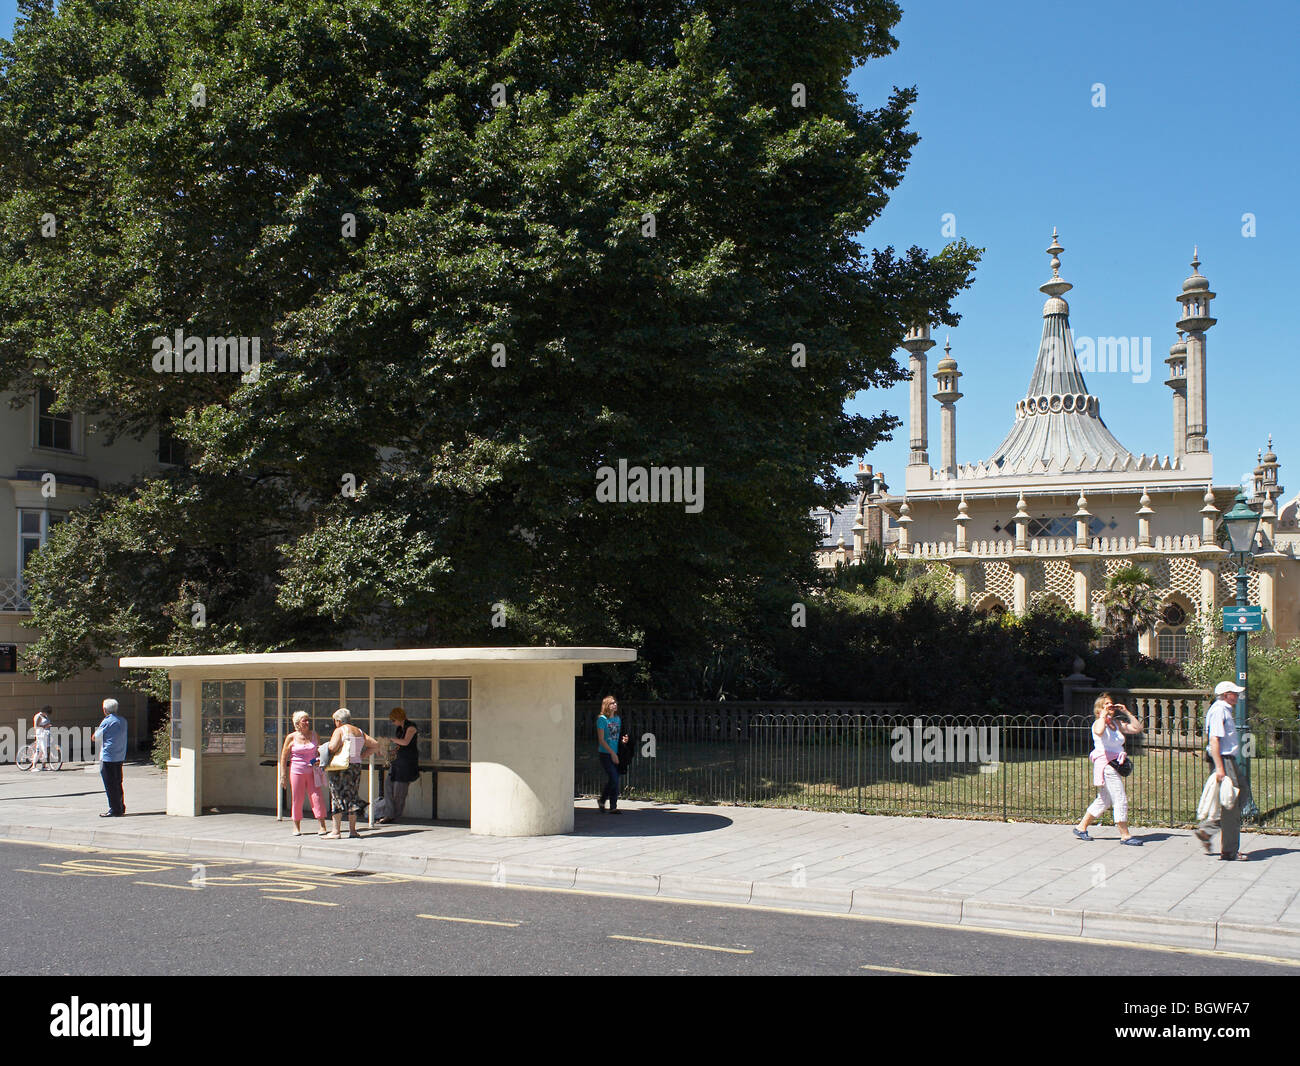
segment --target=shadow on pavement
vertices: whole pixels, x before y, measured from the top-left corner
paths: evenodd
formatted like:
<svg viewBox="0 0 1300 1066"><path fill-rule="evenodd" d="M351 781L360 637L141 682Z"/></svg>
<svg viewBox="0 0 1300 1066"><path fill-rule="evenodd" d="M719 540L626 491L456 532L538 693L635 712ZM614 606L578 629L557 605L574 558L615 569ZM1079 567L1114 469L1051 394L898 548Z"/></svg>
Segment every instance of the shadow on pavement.
<svg viewBox="0 0 1300 1066"><path fill-rule="evenodd" d="M638 837L683 835L721 830L733 824L732 819L717 814L678 810L674 808L656 807L652 809L640 808L621 808L618 815L611 815L598 810L575 808L574 834L587 834L614 837Z"/></svg>
<svg viewBox="0 0 1300 1066"><path fill-rule="evenodd" d="M1248 850L1243 846L1242 851L1249 854L1251 860L1262 859L1273 857L1295 852L1300 852L1300 848L1286 848L1274 847ZM1248 844L1248 839L1242 839L1242 845Z"/></svg>

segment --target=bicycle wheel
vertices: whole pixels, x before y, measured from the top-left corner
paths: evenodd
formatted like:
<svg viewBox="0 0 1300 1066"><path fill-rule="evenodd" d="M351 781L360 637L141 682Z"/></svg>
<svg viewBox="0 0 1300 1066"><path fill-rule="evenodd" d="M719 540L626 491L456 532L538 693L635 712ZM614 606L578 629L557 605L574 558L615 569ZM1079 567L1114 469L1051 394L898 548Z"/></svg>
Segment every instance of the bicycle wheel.
<svg viewBox="0 0 1300 1066"><path fill-rule="evenodd" d="M57 744L51 744L49 749L48 764L49 768L56 771L62 768L62 759L61 750Z"/></svg>
<svg viewBox="0 0 1300 1066"><path fill-rule="evenodd" d="M23 746L18 753L17 760L17 765L20 770L30 770L35 760L35 746L29 744Z"/></svg>

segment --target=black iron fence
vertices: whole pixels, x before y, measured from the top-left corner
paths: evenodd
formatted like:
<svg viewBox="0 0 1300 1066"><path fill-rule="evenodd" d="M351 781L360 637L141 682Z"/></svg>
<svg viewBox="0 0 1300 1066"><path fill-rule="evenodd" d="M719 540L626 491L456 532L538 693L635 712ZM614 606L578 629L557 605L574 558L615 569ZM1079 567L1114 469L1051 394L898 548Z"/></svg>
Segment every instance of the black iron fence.
<svg viewBox="0 0 1300 1066"><path fill-rule="evenodd" d="M624 795L634 799L788 807L864 813L917 814L1062 822L1077 821L1093 797L1091 715L981 715L957 718L913 716L898 704L706 704L624 703L620 709L635 751L624 777ZM1130 740L1135 770L1125 781L1134 825L1184 825L1192 822L1207 772L1199 726L1189 716L1185 727ZM1300 830L1300 734L1268 727L1259 730L1251 769L1253 794L1260 813L1257 823L1270 830ZM579 794L599 795L602 779L595 746L596 705L578 704L576 777Z"/></svg>

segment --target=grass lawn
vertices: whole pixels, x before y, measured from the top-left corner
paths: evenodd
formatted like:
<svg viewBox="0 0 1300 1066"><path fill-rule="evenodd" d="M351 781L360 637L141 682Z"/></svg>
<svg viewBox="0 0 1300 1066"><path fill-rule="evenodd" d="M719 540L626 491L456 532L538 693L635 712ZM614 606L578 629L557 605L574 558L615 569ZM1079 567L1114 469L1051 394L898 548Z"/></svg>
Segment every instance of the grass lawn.
<svg viewBox="0 0 1300 1066"><path fill-rule="evenodd" d="M623 788L628 798L676 802L721 803L875 813L1075 822L1095 795L1088 758L1081 754L1003 750L997 764L893 762L889 744L769 745L754 740L747 743L659 743L655 759L635 758ZM1147 747L1134 756L1134 772L1126 780L1132 824L1177 826L1195 822L1195 809L1208 772L1199 751ZM1261 755L1251 761L1253 795L1262 815L1258 825L1270 831L1300 831L1300 759ZM590 765L580 760L577 783L580 793L598 795L602 778L593 758Z"/></svg>

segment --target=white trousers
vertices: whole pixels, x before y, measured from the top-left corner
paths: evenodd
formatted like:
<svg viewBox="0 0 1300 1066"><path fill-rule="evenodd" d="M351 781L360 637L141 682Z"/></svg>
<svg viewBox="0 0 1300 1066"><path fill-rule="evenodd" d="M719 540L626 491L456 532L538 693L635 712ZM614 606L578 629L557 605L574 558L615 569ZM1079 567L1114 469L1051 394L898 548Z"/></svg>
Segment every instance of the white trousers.
<svg viewBox="0 0 1300 1066"><path fill-rule="evenodd" d="M1123 780L1109 763L1103 770L1104 785L1100 786L1097 797L1086 812L1098 820L1107 809L1113 808L1115 823L1128 822L1128 802Z"/></svg>

